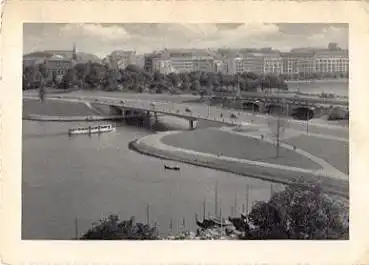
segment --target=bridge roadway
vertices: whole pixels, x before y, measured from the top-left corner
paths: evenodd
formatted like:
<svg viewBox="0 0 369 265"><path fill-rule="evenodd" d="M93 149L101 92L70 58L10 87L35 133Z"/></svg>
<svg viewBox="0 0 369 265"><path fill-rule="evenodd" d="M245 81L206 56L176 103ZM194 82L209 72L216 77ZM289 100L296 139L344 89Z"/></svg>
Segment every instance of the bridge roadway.
<svg viewBox="0 0 369 265"><path fill-rule="evenodd" d="M204 120L220 122L225 124L244 125L252 123L254 124L267 125L268 123L273 117L263 114L254 114L242 111L240 112L233 110L199 104L182 103L159 100L155 99L142 99L129 97L127 98L124 93L114 94L113 98L108 91L105 93L99 93L95 95L91 94L87 95L76 94L58 95L48 95L48 98L68 99L86 101L128 109L154 112L182 118L189 120ZM285 125L292 129L313 133L317 133L331 135L337 137L348 139L349 135L349 131L347 127L328 124L328 121L319 120L305 121L294 120L290 118L280 118L288 122ZM231 116L232 112L237 115L237 119L232 119ZM186 111L187 107L191 112Z"/></svg>
<svg viewBox="0 0 369 265"><path fill-rule="evenodd" d="M323 98L315 96L301 95L294 94L288 93L278 92L270 94L267 94L259 92L248 92L242 94L238 100L246 100L244 101L250 100L257 101L255 100L266 102L281 101L285 103L292 103L311 106L311 105L322 106L333 106L348 107L348 100L339 98ZM234 99L234 96L227 96L224 98L230 99Z"/></svg>

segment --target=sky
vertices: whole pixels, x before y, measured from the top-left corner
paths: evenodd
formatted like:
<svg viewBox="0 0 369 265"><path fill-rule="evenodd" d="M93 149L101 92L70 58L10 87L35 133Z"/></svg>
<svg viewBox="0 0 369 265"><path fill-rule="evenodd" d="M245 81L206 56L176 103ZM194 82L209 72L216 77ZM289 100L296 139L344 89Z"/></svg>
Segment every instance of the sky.
<svg viewBox="0 0 369 265"><path fill-rule="evenodd" d="M139 54L150 52L167 48L255 48L271 47L283 51L287 51L293 48L306 47L315 47L320 48L327 47L329 42L336 42L342 48L348 48L348 24L273 24L269 23L259 24L238 24L232 23L210 24L175 24L163 23L159 24L145 23L119 24L82 24L28 23L24 25L24 40L23 53L36 51L65 49L72 49L73 43L76 43L77 51L92 53L100 57L104 57L115 50L135 50Z"/></svg>

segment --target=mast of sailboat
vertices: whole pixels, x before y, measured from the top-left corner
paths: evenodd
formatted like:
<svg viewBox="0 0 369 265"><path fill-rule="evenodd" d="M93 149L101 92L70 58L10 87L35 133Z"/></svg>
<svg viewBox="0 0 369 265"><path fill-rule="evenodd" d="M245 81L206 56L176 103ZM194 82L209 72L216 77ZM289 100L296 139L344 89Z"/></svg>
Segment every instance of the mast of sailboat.
<svg viewBox="0 0 369 265"><path fill-rule="evenodd" d="M75 239L78 240L79 238L78 223L78 218L75 218Z"/></svg>
<svg viewBox="0 0 369 265"><path fill-rule="evenodd" d="M169 227L170 229L171 234L173 230L173 219L171 216L170 221Z"/></svg>
<svg viewBox="0 0 369 265"><path fill-rule="evenodd" d="M215 207L214 211L215 209L214 213L215 217L218 217L218 180L216 180L215 187Z"/></svg>
<svg viewBox="0 0 369 265"><path fill-rule="evenodd" d="M274 194L274 188L272 182L270 185L270 197L272 198Z"/></svg>
<svg viewBox="0 0 369 265"><path fill-rule="evenodd" d="M223 233L222 229L223 227L222 212L222 210L220 206L220 225L221 231L220 229L221 236L222 238Z"/></svg>
<svg viewBox="0 0 369 265"><path fill-rule="evenodd" d="M150 223L150 207L148 203L146 206L146 211L147 225L151 224Z"/></svg>
<svg viewBox="0 0 369 265"><path fill-rule="evenodd" d="M249 208L249 192L250 186L248 183L246 186L246 214L248 214Z"/></svg>
<svg viewBox="0 0 369 265"><path fill-rule="evenodd" d="M234 213L236 216L237 212L237 191L235 192L234 205Z"/></svg>
<svg viewBox="0 0 369 265"><path fill-rule="evenodd" d="M206 215L206 197L203 202L203 219L207 218L206 217L205 213Z"/></svg>

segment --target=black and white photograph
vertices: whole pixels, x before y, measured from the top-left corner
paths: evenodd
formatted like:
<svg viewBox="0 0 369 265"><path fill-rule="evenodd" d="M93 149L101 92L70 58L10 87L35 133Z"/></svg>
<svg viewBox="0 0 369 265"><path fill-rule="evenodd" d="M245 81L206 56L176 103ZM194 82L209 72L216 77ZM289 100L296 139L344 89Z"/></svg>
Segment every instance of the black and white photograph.
<svg viewBox="0 0 369 265"><path fill-rule="evenodd" d="M22 123L21 240L349 240L349 25L342 23L95 23L23 23L23 30L22 87Z"/></svg>

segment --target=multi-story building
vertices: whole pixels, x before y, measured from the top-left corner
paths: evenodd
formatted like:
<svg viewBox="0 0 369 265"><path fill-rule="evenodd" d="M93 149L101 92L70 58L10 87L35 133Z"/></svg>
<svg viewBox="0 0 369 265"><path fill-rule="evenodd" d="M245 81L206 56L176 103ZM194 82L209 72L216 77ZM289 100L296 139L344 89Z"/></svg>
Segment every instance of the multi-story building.
<svg viewBox="0 0 369 265"><path fill-rule="evenodd" d="M314 71L314 52L288 52L286 53L281 53L282 63L282 69L281 74L286 75L288 79L294 78L298 78L298 76L310 76Z"/></svg>
<svg viewBox="0 0 369 265"><path fill-rule="evenodd" d="M156 70L153 67L153 61L156 59L160 59L161 57L161 53L154 52L154 53L149 54L145 54L144 57L144 67L145 71L149 72L153 72Z"/></svg>
<svg viewBox="0 0 369 265"><path fill-rule="evenodd" d="M214 58L210 56L195 56L191 58L193 62L193 71L210 72L215 72L215 67Z"/></svg>
<svg viewBox="0 0 369 265"><path fill-rule="evenodd" d="M264 58L262 54L258 53L246 53L248 54L239 55L233 58L230 58L226 60L227 68L227 73L229 74L233 74L247 72L252 72L258 74L259 74L263 73L264 69Z"/></svg>
<svg viewBox="0 0 369 265"><path fill-rule="evenodd" d="M316 52L314 57L315 65L315 72L317 73L328 74L342 74L347 75L349 71L349 62L348 51L346 50L328 50L324 51L320 51Z"/></svg>
<svg viewBox="0 0 369 265"><path fill-rule="evenodd" d="M145 70L151 72L158 71L169 72L167 71L180 72L185 72L198 71L211 72L215 71L214 59L212 56L206 55L203 51L199 50L171 50L165 49L163 52L157 53L149 54L145 56Z"/></svg>
<svg viewBox="0 0 369 265"><path fill-rule="evenodd" d="M261 53L248 53L244 55L243 66L243 71L246 72L251 72L256 74L260 74L263 73L264 69L264 55Z"/></svg>
<svg viewBox="0 0 369 265"><path fill-rule="evenodd" d="M214 72L216 72L227 73L228 71L227 63L225 61L221 60L214 60Z"/></svg>
<svg viewBox="0 0 369 265"><path fill-rule="evenodd" d="M28 66L33 65L37 66L43 64L45 71L45 81L57 80L61 80L67 71L75 65L77 58L76 47L74 45L72 50L49 50L41 52L36 52L23 56L23 62L24 66Z"/></svg>
<svg viewBox="0 0 369 265"><path fill-rule="evenodd" d="M280 74L282 70L282 59L279 53L275 52L267 52L269 53L264 53L264 66L263 73L266 74Z"/></svg>
<svg viewBox="0 0 369 265"><path fill-rule="evenodd" d="M281 53L280 55L282 59L282 68L281 72L282 74L287 76L290 78L295 75L298 74L297 63L297 57L294 53L288 52L284 53Z"/></svg>
<svg viewBox="0 0 369 265"><path fill-rule="evenodd" d="M153 70L154 72L157 71L164 74L168 74L172 72L176 72L172 64L172 61L169 59L157 58L153 58L152 62L153 66Z"/></svg>
<svg viewBox="0 0 369 265"><path fill-rule="evenodd" d="M305 53L300 53L296 54L297 62L297 72L300 74L298 75L309 76L315 71L314 62L314 53L312 52L307 52Z"/></svg>
<svg viewBox="0 0 369 265"><path fill-rule="evenodd" d="M41 52L35 52L23 56L23 66L26 67L40 64L42 63L48 58L53 55L47 53Z"/></svg>
<svg viewBox="0 0 369 265"><path fill-rule="evenodd" d="M57 80L61 80L68 70L73 67L73 61L69 59L67 59L60 55L53 55L53 56L45 60L47 75L46 80L51 80L55 79Z"/></svg>

